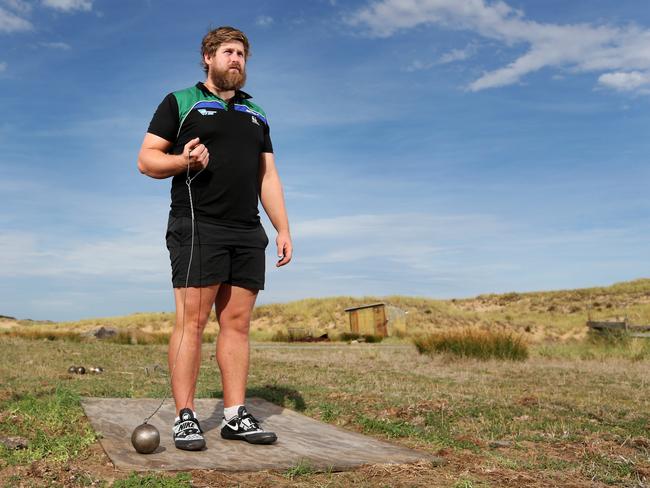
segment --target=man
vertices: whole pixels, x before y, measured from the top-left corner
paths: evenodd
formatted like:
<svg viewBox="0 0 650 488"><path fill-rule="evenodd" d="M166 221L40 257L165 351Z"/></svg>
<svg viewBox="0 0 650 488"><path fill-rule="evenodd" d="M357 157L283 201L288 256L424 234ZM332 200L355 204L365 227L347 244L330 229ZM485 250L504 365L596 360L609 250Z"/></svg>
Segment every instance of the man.
<svg viewBox="0 0 650 488"><path fill-rule="evenodd" d="M272 432L264 431L257 420L246 411L245 394L249 363L249 324L258 291L264 288L264 252L268 239L259 219L258 196L277 233L278 268L291 262L292 246L282 187L275 165L268 122L264 111L250 100L251 96L242 91L246 78L246 62L249 55L249 41L243 32L231 27L220 27L209 32L202 40L202 64L207 78L193 87L167 94L153 116L138 157L138 169L152 178L172 178L171 205L166 241L170 255L176 310L176 324L169 342L168 358L177 416L173 429L176 448L198 451L206 446L194 406L194 396L200 364L201 337L213 305L220 325L216 348L216 358L221 372L224 401L224 415L221 432L222 438L243 440L258 444L271 444L278 437Z"/></svg>

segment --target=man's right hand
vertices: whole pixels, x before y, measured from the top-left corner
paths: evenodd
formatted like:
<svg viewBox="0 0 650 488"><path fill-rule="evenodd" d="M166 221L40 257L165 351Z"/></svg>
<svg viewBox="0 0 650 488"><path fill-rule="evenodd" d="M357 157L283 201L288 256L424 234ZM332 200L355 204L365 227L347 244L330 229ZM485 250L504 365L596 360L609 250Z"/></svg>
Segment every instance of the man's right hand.
<svg viewBox="0 0 650 488"><path fill-rule="evenodd" d="M187 168L188 164L190 170L201 170L208 166L209 154L207 148L202 144L200 142L199 138L194 138L187 143L184 147L183 154L184 163Z"/></svg>

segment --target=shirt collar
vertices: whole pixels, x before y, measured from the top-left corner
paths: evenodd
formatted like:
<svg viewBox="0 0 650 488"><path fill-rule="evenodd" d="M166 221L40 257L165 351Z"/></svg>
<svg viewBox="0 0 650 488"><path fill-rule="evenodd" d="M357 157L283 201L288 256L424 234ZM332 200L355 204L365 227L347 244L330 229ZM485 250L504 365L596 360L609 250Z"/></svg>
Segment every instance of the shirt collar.
<svg viewBox="0 0 650 488"><path fill-rule="evenodd" d="M236 90L234 95L233 100L243 100L252 98L253 97L249 94L241 90ZM199 81L196 85L196 87L200 89L202 91L207 94L214 95L212 96L216 95L210 91L204 84L204 83Z"/></svg>

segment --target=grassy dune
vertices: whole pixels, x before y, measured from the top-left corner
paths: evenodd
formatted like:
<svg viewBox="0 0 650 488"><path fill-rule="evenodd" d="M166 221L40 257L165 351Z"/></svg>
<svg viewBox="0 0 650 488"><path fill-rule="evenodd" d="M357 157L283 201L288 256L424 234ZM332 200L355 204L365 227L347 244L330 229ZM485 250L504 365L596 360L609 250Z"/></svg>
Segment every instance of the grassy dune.
<svg viewBox="0 0 650 488"><path fill-rule="evenodd" d="M557 291L479 295L473 298L444 300L399 296L334 297L302 300L286 303L262 305L255 308L251 325L252 339L260 341L270 340L278 331L286 333L289 327L300 328L315 335L326 333L337 336L349 330L345 308L381 301L406 312L407 334L413 336L421 333L448 329L453 327L504 330L520 333L528 343L585 338L587 331L585 324L589 318L602 320L627 318L632 323L650 325L650 279L640 279L604 287ZM63 336L87 332L101 326L110 327L134 333L169 336L174 322L174 313L137 313L130 316L89 319L73 322L45 323L0 319L0 332L14 331L15 335L59 332ZM206 330L211 336L218 331L218 325L213 314Z"/></svg>

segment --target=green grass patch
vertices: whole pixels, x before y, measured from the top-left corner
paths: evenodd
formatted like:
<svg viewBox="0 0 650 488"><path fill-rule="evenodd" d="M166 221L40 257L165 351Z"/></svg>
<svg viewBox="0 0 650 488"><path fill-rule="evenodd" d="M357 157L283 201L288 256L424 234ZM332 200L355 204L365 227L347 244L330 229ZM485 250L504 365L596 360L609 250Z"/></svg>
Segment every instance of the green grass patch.
<svg viewBox="0 0 650 488"><path fill-rule="evenodd" d="M522 337L510 332L497 332L472 329L462 329L419 335L412 340L420 354L447 353L457 356L475 358L484 360L495 359L515 360L519 361L527 359L529 355L528 348Z"/></svg>
<svg viewBox="0 0 650 488"><path fill-rule="evenodd" d="M364 415L358 415L356 421L367 432L380 433L392 438L407 437L418 436L418 429L414 426L405 421L372 418Z"/></svg>
<svg viewBox="0 0 650 488"><path fill-rule="evenodd" d="M188 473L179 473L174 476L159 474L140 475L132 472L128 478L121 480L117 480L112 486L112 488L190 488L192 485L191 475Z"/></svg>
<svg viewBox="0 0 650 488"><path fill-rule="evenodd" d="M455 482L453 486L453 488L474 488L477 486L473 480L466 478L463 477Z"/></svg>
<svg viewBox="0 0 650 488"><path fill-rule="evenodd" d="M313 468L307 460L301 460L297 465L285 471L284 476L289 479L293 480L298 477L312 474L315 472Z"/></svg>
<svg viewBox="0 0 650 488"><path fill-rule="evenodd" d="M618 484L622 479L628 482L635 481L636 473L634 462L623 457L609 456L602 453L590 453L588 452L583 455L583 460L582 471L585 476L590 478L595 481L600 481L607 484ZM638 486L644 486L640 484Z"/></svg>
<svg viewBox="0 0 650 488"><path fill-rule="evenodd" d="M327 402L321 402L318 406L320 413L321 419L326 422L331 422L337 419L341 414L341 410L337 405Z"/></svg>
<svg viewBox="0 0 650 488"><path fill-rule="evenodd" d="M0 422L0 432L5 435L26 437L29 442L26 449L13 450L0 446L0 458L10 464L24 464L45 458L55 461L68 461L96 440L96 436L89 424L83 420L83 415L78 394L58 386L53 393L36 396L28 395L2 406L2 410L5 414Z"/></svg>

